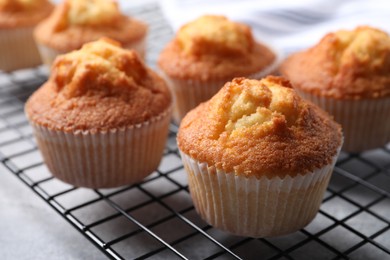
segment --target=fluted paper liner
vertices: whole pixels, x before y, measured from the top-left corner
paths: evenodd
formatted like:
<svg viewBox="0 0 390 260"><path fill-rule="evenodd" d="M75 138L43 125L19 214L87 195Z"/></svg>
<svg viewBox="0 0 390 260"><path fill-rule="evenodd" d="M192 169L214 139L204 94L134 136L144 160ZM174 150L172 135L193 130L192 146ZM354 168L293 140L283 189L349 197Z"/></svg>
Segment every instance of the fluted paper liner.
<svg viewBox="0 0 390 260"><path fill-rule="evenodd" d="M41 59L37 47L35 43L32 35L33 27L5 29L0 30L0 70L9 71L37 66L41 64Z"/></svg>
<svg viewBox="0 0 390 260"><path fill-rule="evenodd" d="M160 74L166 81L171 91L174 100L173 119L178 125L182 119L190 110L194 108L202 102L206 101L218 92L224 85L228 81L234 78L228 80L224 79L212 79L205 82L200 80L188 79L180 79L168 76L164 71L160 70ZM275 56L273 63L260 71L249 75L239 75L241 76L254 79L260 79L276 71L278 65L279 65L281 58L280 52L270 47L267 47L274 52Z"/></svg>
<svg viewBox="0 0 390 260"><path fill-rule="evenodd" d="M66 132L47 129L49 128L31 122L37 142L45 162L53 175L65 182L78 186L94 188L106 188L132 184L141 180L154 171L158 166L161 159L167 136L170 121L171 109L168 110L147 122L125 128L113 129L108 131L93 133L88 131Z"/></svg>
<svg viewBox="0 0 390 260"><path fill-rule="evenodd" d="M201 217L212 226L237 235L253 237L267 237L281 235L296 231L307 225L315 216L318 211L335 164L338 153L333 159L332 163L310 173L293 177L287 176L283 179L276 177L270 179L264 176L259 179L255 177L247 177L225 172L207 164L196 161L181 151L182 160L188 175L189 187L195 208Z"/></svg>
<svg viewBox="0 0 390 260"><path fill-rule="evenodd" d="M348 152L359 152L370 149L377 148L384 145L390 141L390 97L373 99L347 100L342 100L314 95L297 89L298 94L316 104L333 116L335 121L336 121L342 125L344 136L344 144L342 149Z"/></svg>
<svg viewBox="0 0 390 260"><path fill-rule="evenodd" d="M40 43L38 43L38 50L43 62L46 66L50 68L56 57L59 55L66 53L67 52L59 51L57 50ZM125 45L122 46L124 49L135 50L139 55L142 60L144 60L145 56L146 48L145 37L143 37L143 38L135 42Z"/></svg>

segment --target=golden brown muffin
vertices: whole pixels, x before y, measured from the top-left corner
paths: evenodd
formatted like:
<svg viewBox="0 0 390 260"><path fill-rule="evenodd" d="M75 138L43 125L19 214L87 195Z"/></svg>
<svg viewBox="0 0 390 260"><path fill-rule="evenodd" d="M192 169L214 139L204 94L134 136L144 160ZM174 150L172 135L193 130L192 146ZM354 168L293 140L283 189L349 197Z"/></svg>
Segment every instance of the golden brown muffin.
<svg viewBox="0 0 390 260"><path fill-rule="evenodd" d="M56 55L78 49L84 44L88 42L97 40L103 36L108 37L120 42L124 48L136 50L142 58L145 53L145 39L147 31L147 26L142 22L121 13L117 2L109 0L65 0L59 5L58 5L52 15L38 25L34 33L35 38L40 47L40 50L45 61L49 66L54 59Z"/></svg>
<svg viewBox="0 0 390 260"><path fill-rule="evenodd" d="M323 194L326 188L342 143L341 128L324 112L314 105L300 98L285 79L271 76L261 80L253 80L237 78L227 84L212 98L188 113L181 123L177 139L184 164L189 176L189 186L197 212L211 225L239 235L259 237L280 235L295 231L303 227L313 219L319 208Z"/></svg>
<svg viewBox="0 0 390 260"><path fill-rule="evenodd" d="M390 141L390 124L387 111L390 111L390 52L390 38L388 34L378 29L366 26L362 26L350 31L342 30L327 34L318 44L307 50L292 55L283 63L280 70L283 75L290 79L294 86L302 96L311 100L326 110L335 117L335 120L342 124L345 134L345 143L343 149L354 152L377 147Z"/></svg>
<svg viewBox="0 0 390 260"><path fill-rule="evenodd" d="M244 76L254 78L258 78L271 72L275 68L276 54L268 47L260 43L255 41L250 28L246 25L228 20L225 16L205 15L183 26L177 33L175 37L162 51L158 60L158 64L164 76L168 79L168 83L173 91L176 102L176 107L174 113L174 117L177 122L191 109L200 103L208 99L216 93L223 85L226 82L237 76Z"/></svg>
<svg viewBox="0 0 390 260"><path fill-rule="evenodd" d="M32 31L36 24L49 15L53 8L53 6L48 0L0 0L0 70L10 71L18 69L36 66L41 64L41 59L34 41Z"/></svg>
<svg viewBox="0 0 390 260"><path fill-rule="evenodd" d="M26 114L34 129L39 147L47 164L53 175L69 183L79 186L94 187L110 187L133 183L140 180L153 171L158 166L165 143L170 117L171 96L163 80L155 73L146 67L135 52L120 48L117 43L107 39L85 44L80 50L59 56L54 63L49 80L29 98L26 104Z"/></svg>

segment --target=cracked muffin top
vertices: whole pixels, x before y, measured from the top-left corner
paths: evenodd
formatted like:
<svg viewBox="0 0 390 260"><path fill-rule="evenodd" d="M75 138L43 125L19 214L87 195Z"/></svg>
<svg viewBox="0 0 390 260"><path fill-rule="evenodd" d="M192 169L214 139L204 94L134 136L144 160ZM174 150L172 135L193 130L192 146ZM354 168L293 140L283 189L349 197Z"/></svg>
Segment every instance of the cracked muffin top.
<svg viewBox="0 0 390 260"><path fill-rule="evenodd" d="M188 113L181 123L177 137L178 145L181 151L198 161L206 163L224 171L246 176L254 176L258 178L266 176L271 178L277 176L281 178L303 174L328 165L336 154L342 143L341 127L324 112L314 105L300 98L292 88L287 80L277 77L270 76L261 80L251 80L243 78L237 78L227 84L211 99Z"/></svg>
<svg viewBox="0 0 390 260"><path fill-rule="evenodd" d="M241 23L231 21L223 16L209 15L205 15L181 27L176 36L164 49L161 53L158 62L160 68L170 76L185 79L194 78L206 81L210 78L230 79L236 76L240 76L247 75L258 72L273 63L276 57L272 51L262 44L255 41L250 28L246 25Z"/></svg>
<svg viewBox="0 0 390 260"><path fill-rule="evenodd" d="M41 42L51 47L64 52L80 48L84 43L96 40L104 36L117 40L123 44L133 42L141 39L146 35L147 27L144 23L129 17L121 13L117 2L112 0L65 0L57 6L51 16L38 25L34 33L36 38Z"/></svg>
<svg viewBox="0 0 390 260"><path fill-rule="evenodd" d="M288 78L295 87L311 93L317 95L342 99L381 98L390 95L390 37L386 32L367 26L361 26L351 31L343 30L327 34L319 43L308 50L291 55L281 66L280 70L282 74Z"/></svg>
<svg viewBox="0 0 390 260"><path fill-rule="evenodd" d="M171 97L164 81L144 64L135 52L120 48L118 43L108 39L102 39L98 41L86 44L78 51L74 51L60 56L54 62L49 80L30 97L26 104L26 112L29 118L36 124L45 126L51 129L72 132L79 130L102 131L126 127L142 123L152 119L167 111L171 103Z"/></svg>
<svg viewBox="0 0 390 260"><path fill-rule="evenodd" d="M53 5L47 0L0 0L0 29L19 27L30 27L36 24L48 16L53 9Z"/></svg>

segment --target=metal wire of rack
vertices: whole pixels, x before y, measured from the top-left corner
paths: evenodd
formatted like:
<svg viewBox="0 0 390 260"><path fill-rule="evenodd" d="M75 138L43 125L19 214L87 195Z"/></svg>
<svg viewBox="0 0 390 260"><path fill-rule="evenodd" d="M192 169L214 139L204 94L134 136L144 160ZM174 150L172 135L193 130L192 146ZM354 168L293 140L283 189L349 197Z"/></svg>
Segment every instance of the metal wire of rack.
<svg viewBox="0 0 390 260"><path fill-rule="evenodd" d="M47 72L42 68L36 68L10 73L0 73L0 161L10 173L14 174L109 258L114 259L285 259L390 259L390 145L359 154L350 154L342 153L339 158L320 210L313 222L298 232L282 237L259 239L231 236L204 223L195 212L188 189L186 178L175 141L177 126L171 125L163 158L158 170L138 184L121 188L95 190L73 187L52 177L44 164L37 148L23 110L25 101L47 78ZM153 66L160 49L173 36L156 4L152 4L130 11L136 16L150 23L147 62Z"/></svg>

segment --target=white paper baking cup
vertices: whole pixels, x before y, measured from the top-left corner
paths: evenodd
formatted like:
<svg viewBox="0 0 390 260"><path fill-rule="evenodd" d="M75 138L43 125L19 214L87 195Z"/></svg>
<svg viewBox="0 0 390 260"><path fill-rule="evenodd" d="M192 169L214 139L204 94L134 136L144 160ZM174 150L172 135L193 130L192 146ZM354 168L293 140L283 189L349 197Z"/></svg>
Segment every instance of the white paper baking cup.
<svg viewBox="0 0 390 260"><path fill-rule="evenodd" d="M236 235L255 237L266 237L282 235L296 231L307 225L315 216L318 211L335 164L338 154L333 159L331 164L315 171L294 177L287 176L283 179L276 177L270 179L264 176L259 179L255 177L247 177L225 172L207 164L196 161L181 151L182 160L188 175L189 187L195 208L201 217L212 226Z"/></svg>
<svg viewBox="0 0 390 260"><path fill-rule="evenodd" d="M65 53L67 52L59 51L44 44L38 42L37 44L40 56L44 64L49 68L51 68L52 64L57 56ZM135 50L143 61L145 59L146 51L146 39L144 36L143 38L139 40L126 45L123 45L122 48L131 50Z"/></svg>
<svg viewBox="0 0 390 260"><path fill-rule="evenodd" d="M334 120L341 124L344 132L344 144L342 149L348 152L359 152L370 149L377 148L384 145L390 141L390 97L374 99L348 100L344 100L317 96L297 89L298 94L316 104L334 117Z"/></svg>
<svg viewBox="0 0 390 260"><path fill-rule="evenodd" d="M191 110L203 102L207 101L219 91L228 81L234 79L212 79L205 82L194 79L180 79L171 77L160 69L159 73L165 80L171 91L174 101L173 118L176 123L179 124L183 117ZM275 59L273 63L260 71L249 75L242 75L240 76L254 79L260 79L276 71L281 61L281 53L277 50L268 46L267 46L275 55Z"/></svg>
<svg viewBox="0 0 390 260"><path fill-rule="evenodd" d="M41 59L37 47L35 43L32 35L33 27L26 27L24 28L0 29L0 70L6 71L10 71L37 66L41 64Z"/></svg>
<svg viewBox="0 0 390 260"><path fill-rule="evenodd" d="M44 160L52 174L59 179L72 185L93 188L106 188L132 184L141 180L154 171L158 166L161 159L167 136L171 115L171 107L167 111L147 122L127 127L94 133L88 131L66 132L48 129L48 128L31 122L38 145Z"/></svg>

